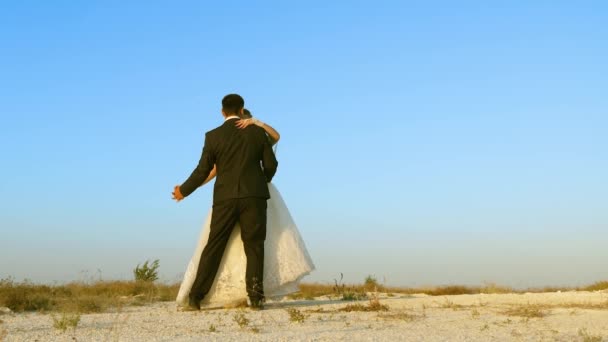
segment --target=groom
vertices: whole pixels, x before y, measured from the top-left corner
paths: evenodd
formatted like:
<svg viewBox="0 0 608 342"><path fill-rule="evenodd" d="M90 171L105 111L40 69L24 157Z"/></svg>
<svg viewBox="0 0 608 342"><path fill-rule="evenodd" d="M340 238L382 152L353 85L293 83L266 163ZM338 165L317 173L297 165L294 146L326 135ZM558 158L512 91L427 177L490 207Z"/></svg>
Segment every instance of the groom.
<svg viewBox="0 0 608 342"><path fill-rule="evenodd" d="M270 197L267 184L276 172L278 164L268 139L263 129L253 125L241 130L234 125L243 113L244 101L242 97L236 94L229 94L222 99L222 113L225 119L224 124L206 133L202 155L198 165L187 180L180 186L175 186L173 198L179 201L188 196L204 183L215 164L217 171L217 178L215 184L213 198L213 209L211 221L209 239L202 253L196 277L190 292L188 310L199 310L201 301L209 291L213 283L228 240L236 223L240 223L242 238L247 259L246 274L246 289L253 309L262 309L264 298L263 285L264 243L266 235L266 218L267 201Z"/></svg>

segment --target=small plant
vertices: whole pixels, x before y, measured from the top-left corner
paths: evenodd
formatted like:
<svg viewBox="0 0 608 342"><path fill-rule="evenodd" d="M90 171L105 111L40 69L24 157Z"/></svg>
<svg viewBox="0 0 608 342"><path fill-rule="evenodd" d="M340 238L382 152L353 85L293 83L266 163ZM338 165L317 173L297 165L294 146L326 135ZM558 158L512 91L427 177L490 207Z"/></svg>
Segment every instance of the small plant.
<svg viewBox="0 0 608 342"><path fill-rule="evenodd" d="M292 322L302 323L305 321L306 317L301 311L295 308L288 308L286 310L289 315L291 323Z"/></svg>
<svg viewBox="0 0 608 342"><path fill-rule="evenodd" d="M462 308L462 306L454 303L446 297L445 299L445 303L442 306L442 308L450 308L454 310L455 311L461 308Z"/></svg>
<svg viewBox="0 0 608 342"><path fill-rule="evenodd" d="M136 281L147 282L153 282L158 280L158 276L159 260L155 259L150 265L148 260L144 262L144 264L140 267L139 263L133 271L134 275Z"/></svg>
<svg viewBox="0 0 608 342"><path fill-rule="evenodd" d="M217 329L215 325L211 324L210 323L208 330L210 333L214 333L217 332Z"/></svg>
<svg viewBox="0 0 608 342"><path fill-rule="evenodd" d="M480 328L480 331L484 331L489 330L489 326L490 325L486 324L484 326Z"/></svg>
<svg viewBox="0 0 608 342"><path fill-rule="evenodd" d="M333 291L336 296L342 300L347 301L358 300L365 299L366 297L365 293L360 293L356 292L354 288L352 287L347 288L343 282L343 273L340 273L341 277L340 276L340 281L334 279L334 284Z"/></svg>
<svg viewBox="0 0 608 342"><path fill-rule="evenodd" d="M130 315L129 314L123 315L123 308L121 305L113 316L108 335L112 336L112 340L118 341L122 330L127 323L129 319Z"/></svg>
<svg viewBox="0 0 608 342"><path fill-rule="evenodd" d="M366 297L364 294L358 293L351 291L347 291L343 293L342 296L341 300L346 301L353 301L365 299Z"/></svg>
<svg viewBox="0 0 608 342"><path fill-rule="evenodd" d="M342 283L343 277L343 273L340 273L341 277L340 276L340 281L334 279L334 283L335 283L333 290L335 294L342 295L345 291L345 284Z"/></svg>
<svg viewBox="0 0 608 342"><path fill-rule="evenodd" d="M479 318L480 314L478 310L474 308L473 310L472 308L471 314L472 318Z"/></svg>
<svg viewBox="0 0 608 342"><path fill-rule="evenodd" d="M233 320L240 326L238 327L244 328L248 326L250 322L248 318L246 317L244 313L240 312L242 313L237 313L233 316Z"/></svg>
<svg viewBox="0 0 608 342"><path fill-rule="evenodd" d="M69 328L73 328L75 330L77 326L80 321L80 314L76 313L72 314L63 313L59 318L52 314L53 324L54 328L64 332Z"/></svg>
<svg viewBox="0 0 608 342"><path fill-rule="evenodd" d="M378 298L379 297L374 297L369 300L368 307L369 307L371 311L388 311L389 309L387 305L385 305L381 304Z"/></svg>
<svg viewBox="0 0 608 342"><path fill-rule="evenodd" d="M578 334L583 338L583 342L602 342L603 339L602 336L598 335L590 335L585 327L581 329L580 328Z"/></svg>
<svg viewBox="0 0 608 342"><path fill-rule="evenodd" d="M364 284L365 288L369 290L377 289L378 287L378 283L376 278L371 275L368 275L365 279Z"/></svg>
<svg viewBox="0 0 608 342"><path fill-rule="evenodd" d="M259 333L260 333L260 329L256 327L251 327L250 330L251 332L256 334Z"/></svg>

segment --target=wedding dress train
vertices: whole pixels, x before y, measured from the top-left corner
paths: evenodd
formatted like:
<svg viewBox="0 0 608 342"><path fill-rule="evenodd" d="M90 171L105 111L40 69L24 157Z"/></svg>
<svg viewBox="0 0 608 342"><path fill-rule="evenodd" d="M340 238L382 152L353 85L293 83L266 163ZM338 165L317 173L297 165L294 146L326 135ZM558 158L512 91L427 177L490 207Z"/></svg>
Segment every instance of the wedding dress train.
<svg viewBox="0 0 608 342"><path fill-rule="evenodd" d="M299 290L298 285L302 278L314 270L314 265L297 228L281 195L273 184L269 182L268 186L271 197L268 201L267 214L267 231L265 243L264 268L264 291L266 298L276 299ZM238 222L229 239L213 284L210 290L201 303L202 306L227 306L240 303L247 299L245 283L246 258L241 238L240 229ZM188 301L188 296L195 278L202 252L208 240L211 217L211 211L207 217L194 253L185 273L176 301L181 305L186 305Z"/></svg>

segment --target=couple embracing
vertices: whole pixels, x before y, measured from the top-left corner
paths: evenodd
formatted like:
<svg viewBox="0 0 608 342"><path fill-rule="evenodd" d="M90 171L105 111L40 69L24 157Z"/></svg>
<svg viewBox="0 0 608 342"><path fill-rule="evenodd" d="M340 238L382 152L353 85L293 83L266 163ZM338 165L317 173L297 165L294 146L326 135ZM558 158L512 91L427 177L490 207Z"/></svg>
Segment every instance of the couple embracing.
<svg viewBox="0 0 608 342"><path fill-rule="evenodd" d="M192 193L200 186L216 178L213 196L213 206L203 227L196 249L188 266L177 297L178 305L185 311L199 310L202 305L207 307L240 305L246 301L251 309L263 309L266 298L278 298L297 291L300 280L315 268L296 226L280 194L271 182L276 172L278 164L272 146L278 142L280 135L270 126L253 117L245 107L243 98L236 94L228 94L222 100L223 125L206 133L202 155L198 164L188 179L180 186L175 186L173 196L176 201L180 201Z"/></svg>

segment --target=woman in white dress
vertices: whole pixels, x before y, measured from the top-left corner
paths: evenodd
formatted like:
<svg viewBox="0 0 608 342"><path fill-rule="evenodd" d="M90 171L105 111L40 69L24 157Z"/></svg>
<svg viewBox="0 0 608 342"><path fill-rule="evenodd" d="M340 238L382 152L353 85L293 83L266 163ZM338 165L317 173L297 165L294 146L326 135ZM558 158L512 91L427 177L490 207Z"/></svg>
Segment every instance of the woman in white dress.
<svg viewBox="0 0 608 342"><path fill-rule="evenodd" d="M274 184L268 183L270 198L267 203L267 233L265 242L264 265L264 292L267 299L277 299L299 290L299 282L314 269L314 265L295 223L286 205ZM238 305L248 300L245 283L246 257L241 237L239 224L237 223L229 239L213 284L210 290L202 301L200 306L213 307ZM208 240L210 228L211 210L203 226L201 234L193 255L185 273L176 301L181 306L186 306L188 302L188 296L195 278L202 252ZM245 109L243 119L237 122L237 127L244 128L252 124L258 125L265 130L272 143L276 144L280 138L279 133L270 126L252 117L249 111ZM213 179L216 173L214 168L205 183Z"/></svg>

